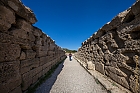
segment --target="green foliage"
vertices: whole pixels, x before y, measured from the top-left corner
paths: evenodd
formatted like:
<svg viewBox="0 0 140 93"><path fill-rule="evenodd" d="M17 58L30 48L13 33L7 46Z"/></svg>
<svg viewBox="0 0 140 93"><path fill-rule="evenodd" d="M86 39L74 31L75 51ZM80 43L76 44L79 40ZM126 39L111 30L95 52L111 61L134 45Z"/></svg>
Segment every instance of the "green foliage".
<svg viewBox="0 0 140 93"><path fill-rule="evenodd" d="M66 53L74 53L78 51L76 50L70 50L66 48L64 48L62 49L66 51Z"/></svg>

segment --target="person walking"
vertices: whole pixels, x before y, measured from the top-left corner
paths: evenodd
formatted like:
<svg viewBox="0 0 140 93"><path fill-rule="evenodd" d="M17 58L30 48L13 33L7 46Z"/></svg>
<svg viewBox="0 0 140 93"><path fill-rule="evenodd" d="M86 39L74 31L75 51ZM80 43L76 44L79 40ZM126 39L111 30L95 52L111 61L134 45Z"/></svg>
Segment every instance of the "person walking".
<svg viewBox="0 0 140 93"><path fill-rule="evenodd" d="M71 56L72 58L72 54L70 53L69 53L69 58L70 62L72 59Z"/></svg>

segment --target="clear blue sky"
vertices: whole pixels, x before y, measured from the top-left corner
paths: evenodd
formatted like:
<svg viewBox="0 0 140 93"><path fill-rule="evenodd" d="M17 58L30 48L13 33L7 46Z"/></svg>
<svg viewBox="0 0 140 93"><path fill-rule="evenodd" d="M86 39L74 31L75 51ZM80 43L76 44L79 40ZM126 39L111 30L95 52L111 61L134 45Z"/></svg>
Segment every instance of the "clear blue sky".
<svg viewBox="0 0 140 93"><path fill-rule="evenodd" d="M21 0L23 3L25 5L31 9L34 13L35 14L38 21L35 25L34 23L35 26L39 28L45 33L50 36L54 41L55 39L56 44L63 48L73 49L77 50L81 45L81 43L91 36L94 33L105 24L110 21L119 13L129 8L136 0Z"/></svg>

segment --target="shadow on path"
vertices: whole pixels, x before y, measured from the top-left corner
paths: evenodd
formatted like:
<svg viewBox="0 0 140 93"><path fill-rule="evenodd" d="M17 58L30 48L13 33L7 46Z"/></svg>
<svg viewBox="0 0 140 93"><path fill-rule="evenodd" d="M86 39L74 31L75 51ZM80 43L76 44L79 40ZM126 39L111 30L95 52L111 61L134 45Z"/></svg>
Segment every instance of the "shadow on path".
<svg viewBox="0 0 140 93"><path fill-rule="evenodd" d="M59 65L54 72L55 73L52 73L51 77L47 79L44 83L37 88L35 93L49 93L57 78L57 77L62 70L64 66L63 63L64 65L64 60L63 62L59 64ZM43 86L43 91L42 89Z"/></svg>

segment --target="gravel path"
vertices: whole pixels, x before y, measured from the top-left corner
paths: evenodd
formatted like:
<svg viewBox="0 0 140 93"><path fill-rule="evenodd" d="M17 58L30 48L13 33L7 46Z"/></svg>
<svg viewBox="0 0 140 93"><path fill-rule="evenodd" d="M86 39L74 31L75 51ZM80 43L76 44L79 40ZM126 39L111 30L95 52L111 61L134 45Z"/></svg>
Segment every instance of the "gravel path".
<svg viewBox="0 0 140 93"><path fill-rule="evenodd" d="M107 93L106 90L103 89L100 84L97 84L94 79L93 76L92 76L82 67L81 67L79 63L74 59L71 61L70 62L68 58L63 62L65 63L61 63L54 73L53 73L52 77L47 80L37 89L35 93Z"/></svg>

